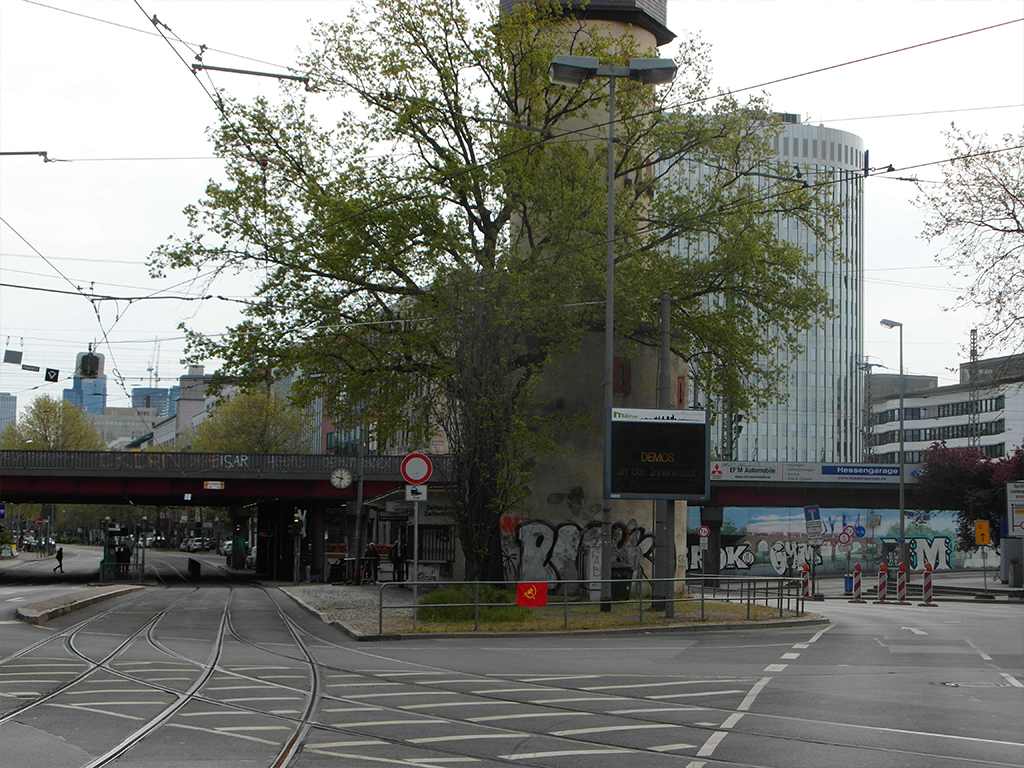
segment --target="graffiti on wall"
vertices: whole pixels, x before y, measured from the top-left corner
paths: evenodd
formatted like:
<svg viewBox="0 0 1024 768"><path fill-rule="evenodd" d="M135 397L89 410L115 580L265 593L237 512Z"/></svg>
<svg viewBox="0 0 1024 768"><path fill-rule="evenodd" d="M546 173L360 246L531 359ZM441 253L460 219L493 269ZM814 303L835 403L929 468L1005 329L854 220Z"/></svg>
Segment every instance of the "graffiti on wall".
<svg viewBox="0 0 1024 768"><path fill-rule="evenodd" d="M586 553L592 549L599 549L601 544L601 521L591 521L581 525L575 521L553 522L541 519L506 516L501 522L503 557L506 578L521 581L579 581L584 579ZM613 564L629 566L635 579L647 578L652 569L654 537L634 520L612 522ZM580 584L569 587L570 594L575 594L580 588Z"/></svg>
<svg viewBox="0 0 1024 768"><path fill-rule="evenodd" d="M948 536L942 535L931 537L907 537L910 560L910 568L915 569L922 569L925 564L930 564L934 570L948 570L954 568L953 560L954 550L953 539ZM898 537L881 536L880 541L897 549L899 545Z"/></svg>

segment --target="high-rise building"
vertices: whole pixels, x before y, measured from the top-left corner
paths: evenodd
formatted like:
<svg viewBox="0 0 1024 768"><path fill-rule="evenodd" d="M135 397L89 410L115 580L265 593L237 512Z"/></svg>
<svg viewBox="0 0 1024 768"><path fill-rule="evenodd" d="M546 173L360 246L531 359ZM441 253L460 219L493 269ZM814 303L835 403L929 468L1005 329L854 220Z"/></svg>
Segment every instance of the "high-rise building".
<svg viewBox="0 0 1024 768"><path fill-rule="evenodd" d="M63 399L87 413L95 415L101 413L106 404L106 375L95 378L85 378L75 375L72 381L72 388L63 390Z"/></svg>
<svg viewBox="0 0 1024 768"><path fill-rule="evenodd" d="M156 410L161 417L175 416L177 391L172 401L171 388L151 387L138 387L131 390L131 399L133 408L151 408ZM174 390L179 389L174 386Z"/></svg>
<svg viewBox="0 0 1024 768"><path fill-rule="evenodd" d="M781 166L792 169L792 175L828 193L841 213L836 241L827 245L820 244L808 226L781 214L775 224L781 238L800 247L810 257L820 285L826 289L834 315L799 335L804 351L794 356L779 348L771 362L789 372L776 402L754 413L735 413L715 403L715 435L712 439L712 452L718 459L744 461L827 462L862 461L864 439L863 426L863 299L864 217L863 186L865 155L861 138L845 131L799 123L798 115L782 114L783 131L774 140L773 149ZM695 407L708 405L699 391L694 391ZM698 166L689 170L698 183L703 170Z"/></svg>
<svg viewBox="0 0 1024 768"><path fill-rule="evenodd" d="M0 433L10 424L15 423L17 412L17 397L9 393L0 393Z"/></svg>

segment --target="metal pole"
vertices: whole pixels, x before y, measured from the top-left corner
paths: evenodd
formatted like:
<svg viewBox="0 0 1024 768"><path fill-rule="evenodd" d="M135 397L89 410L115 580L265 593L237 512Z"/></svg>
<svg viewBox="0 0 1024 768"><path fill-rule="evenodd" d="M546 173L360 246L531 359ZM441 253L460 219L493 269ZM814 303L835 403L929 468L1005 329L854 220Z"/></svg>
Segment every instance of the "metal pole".
<svg viewBox="0 0 1024 768"><path fill-rule="evenodd" d="M415 619L418 613L418 593L419 571L419 516L420 501L414 501L414 531L413 554L413 583L414 603L416 607L414 609L414 629L415 627Z"/></svg>
<svg viewBox="0 0 1024 768"><path fill-rule="evenodd" d="M606 457L610 450L610 426L608 422L610 410L613 406L614 346L614 281L615 259L615 151L614 143L615 127L615 76L609 76L609 87L607 170L606 258L606 298L604 352L605 361L604 382L604 449ZM611 499L606 496L610 490L610 483L608 461L603 462L604 468L603 486L605 495L602 513L601 609L604 612L610 612L611 583Z"/></svg>
<svg viewBox="0 0 1024 768"><path fill-rule="evenodd" d="M655 574L658 579L671 579L667 581L656 581L656 600L652 607L656 610L664 610L666 618L674 618L674 591L675 565L675 509L673 500L655 501L656 532L655 545ZM662 292L660 302L661 316L660 339L660 368L657 404L659 408L671 409L675 406L671 383L671 345L670 341L671 295L667 292Z"/></svg>

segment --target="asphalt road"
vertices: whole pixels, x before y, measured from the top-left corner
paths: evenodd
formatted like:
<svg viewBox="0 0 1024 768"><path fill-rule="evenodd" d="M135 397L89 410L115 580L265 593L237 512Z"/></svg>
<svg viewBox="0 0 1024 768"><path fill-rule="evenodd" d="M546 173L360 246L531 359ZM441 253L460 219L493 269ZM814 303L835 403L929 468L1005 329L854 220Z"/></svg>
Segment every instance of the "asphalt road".
<svg viewBox="0 0 1024 768"><path fill-rule="evenodd" d="M1024 608L1015 604L949 603L932 608L862 605L832 600L812 607L832 620L824 627L620 635L432 639L359 644L300 609L278 589L232 580L189 582L184 559L166 552L168 564L180 563L180 579L53 620L42 627L0 624L0 763L15 768L86 766L376 766L521 765L568 768L748 766L779 768L846 766L933 768L1024 765ZM42 581L0 586L0 621L9 621L10 606L58 589Z"/></svg>

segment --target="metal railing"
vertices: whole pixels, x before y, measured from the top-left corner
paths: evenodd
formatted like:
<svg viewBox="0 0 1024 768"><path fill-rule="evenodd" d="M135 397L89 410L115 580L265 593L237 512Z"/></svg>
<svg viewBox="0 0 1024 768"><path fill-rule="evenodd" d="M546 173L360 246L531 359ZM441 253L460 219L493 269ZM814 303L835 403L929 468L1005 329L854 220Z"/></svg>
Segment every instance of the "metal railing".
<svg viewBox="0 0 1024 768"><path fill-rule="evenodd" d="M636 605L638 623L643 623L645 604L700 604L700 621L706 620L708 602L728 602L746 606L745 619L751 621L752 607L760 604L777 611L780 619L789 611L800 617L806 610L801 581L790 578L770 577L734 577L706 576L698 578L655 579L561 580L548 582L548 608L562 606L563 629L569 630L569 609L595 609L602 605ZM406 582L388 582L380 585L378 596L378 634L384 635L384 611L412 611L412 630L418 629L420 609L473 607L473 630L479 630L481 609L516 606L516 602L481 602L480 593L482 585L515 591L517 582L412 581ZM425 606L417 601L418 595L456 585L474 586L474 601L463 603L432 603ZM385 590L410 589L412 602L385 604ZM611 583L612 600L579 600L579 595L597 594L601 583ZM653 596L655 584L671 583L671 596ZM647 614L662 610L648 605ZM570 600L570 591L577 592ZM681 586L685 593L677 591Z"/></svg>

